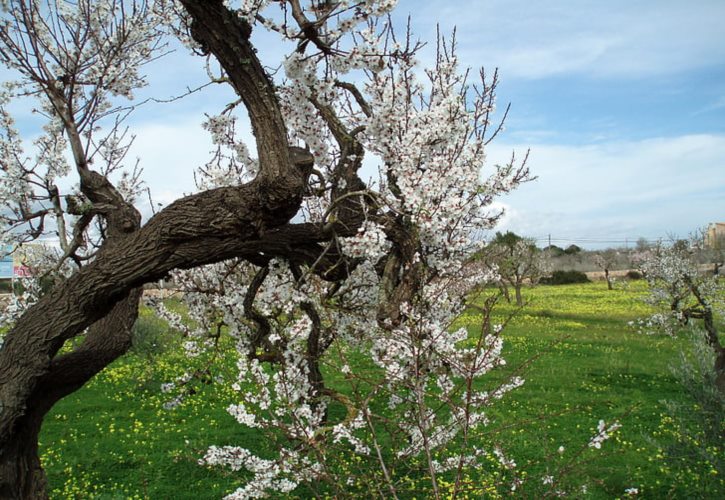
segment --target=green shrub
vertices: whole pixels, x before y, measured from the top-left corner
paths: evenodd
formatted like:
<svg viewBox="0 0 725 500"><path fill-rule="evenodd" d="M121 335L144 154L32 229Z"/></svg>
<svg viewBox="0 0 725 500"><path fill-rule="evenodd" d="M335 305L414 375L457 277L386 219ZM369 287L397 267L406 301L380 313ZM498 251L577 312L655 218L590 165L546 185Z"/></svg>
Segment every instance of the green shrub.
<svg viewBox="0 0 725 500"><path fill-rule="evenodd" d="M626 279L633 280L638 280L643 279L643 276L641 272L634 270L630 270L625 274Z"/></svg>
<svg viewBox="0 0 725 500"><path fill-rule="evenodd" d="M548 252L550 256L554 257L558 257L564 254L565 254L565 250L562 248L558 246L554 245L549 245L543 249L543 251Z"/></svg>
<svg viewBox="0 0 725 500"><path fill-rule="evenodd" d="M163 321L150 315L142 315L137 318L133 328L132 351L140 355L148 358L152 358L159 354L163 353L168 343L168 328Z"/></svg>
<svg viewBox="0 0 725 500"><path fill-rule="evenodd" d="M724 498L725 490L725 483L722 478L725 474L725 396L717 386L717 374L713 368L715 360L715 354L703 335L695 332L691 352L682 354L680 365L673 368L673 373L691 400L664 401L667 411L654 440L673 476L691 485L693 492L692 498Z"/></svg>
<svg viewBox="0 0 725 500"><path fill-rule="evenodd" d="M564 253L568 255L572 255L579 254L582 250L582 248L574 244L573 244L564 249Z"/></svg>
<svg viewBox="0 0 725 500"><path fill-rule="evenodd" d="M566 271L554 271L552 276L543 278L540 281L541 284L554 285L584 283L591 282L584 272L573 270L568 270Z"/></svg>

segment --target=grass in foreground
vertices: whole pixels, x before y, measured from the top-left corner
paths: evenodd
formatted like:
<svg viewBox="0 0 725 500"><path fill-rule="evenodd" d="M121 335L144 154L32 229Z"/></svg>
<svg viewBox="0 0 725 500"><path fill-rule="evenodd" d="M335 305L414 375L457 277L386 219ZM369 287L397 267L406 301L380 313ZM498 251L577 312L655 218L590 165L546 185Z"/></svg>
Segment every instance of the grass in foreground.
<svg viewBox="0 0 725 500"><path fill-rule="evenodd" d="M504 333L508 371L535 357L523 374L527 382L492 408L488 439L499 440L519 467L538 477L568 469L570 461L580 464L568 471L570 484L588 483L583 498L622 498L626 488L638 488L640 496L648 498L717 498L725 489L724 480L702 463L687 470L674 470L663 460L664 446L676 439L662 400L691 404L669 369L687 343L681 340L641 335L629 328L626 322L647 315L648 309L636 299L644 290L639 283L625 290L607 291L605 283L544 287L524 291L529 304L515 315ZM237 396L224 385L211 385L173 411L162 409L167 397L160 392L160 384L182 373L184 358L175 348L162 349L170 337L164 324L153 320L144 312L147 331L142 347L111 366L80 391L63 400L47 418L40 441L53 498L218 498L240 486L239 474L201 467L197 463L209 444L234 444L259 449L259 432L239 426L224 410ZM599 419L621 422L623 428L598 451L585 449ZM460 318L460 323L474 328L481 320L473 310ZM497 313L503 318L515 310L504 304ZM229 362L227 376L234 377L234 364Z"/></svg>

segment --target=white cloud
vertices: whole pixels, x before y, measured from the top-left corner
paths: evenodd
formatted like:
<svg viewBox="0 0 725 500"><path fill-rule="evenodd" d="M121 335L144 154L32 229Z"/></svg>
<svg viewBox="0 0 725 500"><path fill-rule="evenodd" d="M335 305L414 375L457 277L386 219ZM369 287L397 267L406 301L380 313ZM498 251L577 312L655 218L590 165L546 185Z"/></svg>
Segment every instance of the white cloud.
<svg viewBox="0 0 725 500"><path fill-rule="evenodd" d="M677 73L722 62L725 57L725 46L722 42L722 21L725 17L725 2L718 0L703 0L692 3L665 0L653 2L564 0L541 2L522 0L471 0L467 2L428 1L422 10L418 1L404 0L399 7L402 15L412 12L417 25L432 31L436 22L441 22L444 32L455 26L459 27L460 56L469 65L498 66L506 77L538 78L572 73L592 76L637 78Z"/></svg>
<svg viewBox="0 0 725 500"><path fill-rule="evenodd" d="M549 234L559 237L613 240L628 238L664 236L674 233L684 236L707 223L725 218L725 136L719 135L687 135L673 138L655 138L639 141L615 142L586 146L546 145L531 145L530 167L539 180L523 186L503 201L516 210L502 227L541 238ZM511 146L497 145L489 150L489 158L492 163L505 161L510 153Z"/></svg>
<svg viewBox="0 0 725 500"><path fill-rule="evenodd" d="M437 21L443 22L442 31L458 24L461 53L464 64L500 65L503 77L540 78L557 75L590 75L615 78L654 77L725 62L725 45L721 40L720 20L725 18L725 2L701 0L695 9L691 4L664 0L656 2L561 0L545 2L518 0L474 0L463 2L402 0L398 14L414 13L414 28L428 41ZM529 236L610 237L664 236L669 232L685 233L708 222L725 218L725 135L690 135L634 141L606 142L588 146L554 145L566 123L548 127L551 120L532 115L520 130L507 138L525 143L516 149L522 154L533 139L530 168L540 178L498 203L508 210L499 228L515 230ZM200 128L203 112L216 113L233 97L231 91L216 88L169 105L151 105L141 108L134 118L133 132L138 136L130 157L139 156L155 201L165 204L194 189L193 170L207 161L212 147L207 133ZM201 61L179 52L153 66L149 88L139 96L169 97L204 79ZM268 64L275 64L283 50L273 43L259 45ZM507 161L512 147L496 142L489 152L492 161ZM377 158L368 156L362 176L376 178ZM248 129L241 136L252 139Z"/></svg>
<svg viewBox="0 0 725 500"><path fill-rule="evenodd" d="M510 229L529 236L580 239L615 239L662 236L672 233L684 235L700 226L725 218L725 135L686 135L680 137L614 142L583 146L531 144L530 168L538 179L497 203L496 207L506 208L506 214L497 230ZM199 126L201 118L194 117L169 123L143 125L135 130L138 136L132 153L142 158L146 179L153 192L155 202L167 204L183 194L194 190L193 170L207 160L212 146L206 133ZM530 146L495 143L489 150L489 164L507 162L514 148L520 155ZM377 160L371 157L366 165L364 176L375 178Z"/></svg>
<svg viewBox="0 0 725 500"><path fill-rule="evenodd" d="M134 127L135 141L128 158L138 157L141 161L140 165L144 170L143 178L151 189L154 202L166 204L183 195L195 191L193 171L208 161L212 147L209 134L201 128L202 116L194 117L167 123L147 123Z"/></svg>
<svg viewBox="0 0 725 500"><path fill-rule="evenodd" d="M711 112L725 108L725 95L722 95L704 107L694 112L691 116L697 116L706 113Z"/></svg>

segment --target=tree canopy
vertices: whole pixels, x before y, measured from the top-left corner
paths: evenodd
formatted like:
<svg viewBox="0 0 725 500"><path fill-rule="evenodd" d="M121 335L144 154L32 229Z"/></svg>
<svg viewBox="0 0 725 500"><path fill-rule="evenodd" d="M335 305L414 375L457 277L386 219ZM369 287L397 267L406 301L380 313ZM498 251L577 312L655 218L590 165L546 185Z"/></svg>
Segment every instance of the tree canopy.
<svg viewBox="0 0 725 500"><path fill-rule="evenodd" d="M341 442L379 466L386 490L396 497L395 482L380 452L376 430L383 421L398 459L417 464L430 475L434 496L440 495L435 475L454 470L454 490L463 487L462 468L482 458L466 445L470 431L486 422L485 407L522 382L514 378L489 394L468 383L502 363L499 330L485 324L471 345L466 329L449 332L470 285L496 279L488 270L472 274L463 266L479 245L477 233L493 226L501 214L490 203L530 177L524 161L487 167L482 173L486 147L502 128L493 118L497 75L459 69L454 38L438 38L432 66L421 71L416 58L423 45L408 32L398 33L387 15L397 2L385 0L351 2L150 0L4 1L0 32L0 60L15 76L0 92L1 242L16 251L52 235L58 242L29 259L35 275L53 283L46 291L31 287L2 317L9 327L0 349L0 497L33 498L46 496L44 476L37 455L37 435L44 416L56 402L73 392L128 349L144 285L174 273L199 329L176 325L188 337L189 373L165 388L176 398L184 397L184 385L200 371L192 369L214 353L221 330L234 339L238 356L240 403L228 410L244 425L281 430L289 440L273 461L262 460L249 450L226 446L210 447L204 462L248 469L253 479L234 496L243 497L289 491L303 481L344 479L327 477L325 446ZM238 98L204 121L217 150L197 174L198 192L175 200L144 223L138 208L143 186L139 168L127 158L133 132L125 119L135 110L134 92L145 85L143 69L161 56L177 39L208 64L209 84L231 86ZM344 355L351 349L363 354L379 371L358 399L345 397L321 375L323 361L344 375L351 370ZM32 143L17 130L11 111L16 100L31 100L43 124ZM255 47L258 32L274 34L289 53L280 61L262 61ZM377 166L379 177L365 182L359 173L366 158ZM236 127L247 119L256 144L243 144ZM328 410L332 404L343 404L347 416L334 420ZM381 417L378 406L385 405L399 417ZM449 411L436 411L442 399ZM159 313L175 321L159 304ZM171 171L174 165L153 165ZM282 65L276 76L268 70Z"/></svg>

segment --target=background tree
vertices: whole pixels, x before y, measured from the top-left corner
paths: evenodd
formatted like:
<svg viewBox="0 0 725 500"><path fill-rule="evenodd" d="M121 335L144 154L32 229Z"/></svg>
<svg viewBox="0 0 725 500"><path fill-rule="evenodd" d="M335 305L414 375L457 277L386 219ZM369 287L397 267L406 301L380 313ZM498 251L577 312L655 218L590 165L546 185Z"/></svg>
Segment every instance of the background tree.
<svg viewBox="0 0 725 500"><path fill-rule="evenodd" d="M650 249L641 259L639 266L649 286L650 294L647 300L660 310L647 321L648 326L657 328L673 335L693 320L700 320L706 340L715 355L715 364L716 384L721 392L725 392L725 350L720 341L716 321L716 310L722 314L724 307L722 285L718 282L718 277L701 272L692 247L688 241L680 240L669 246L660 244Z"/></svg>
<svg viewBox="0 0 725 500"><path fill-rule="evenodd" d="M582 252L582 248L577 245L573 244L570 245L564 249L564 253L568 255L576 255Z"/></svg>
<svg viewBox="0 0 725 500"><path fill-rule="evenodd" d="M231 411L241 423L282 427L290 440L273 463L259 460L247 450L227 447L209 449L205 462L250 469L254 480L239 495L291 490L299 483L326 477L326 445L342 441L377 461L392 495L396 493L374 436L376 421L368 402L383 397L400 417L390 420L401 437L397 458L419 462L431 477L433 495L440 496L437 473L453 470L454 492L463 486L463 471L481 458L466 445L471 430L485 422L484 407L521 381L483 393L471 382L501 363L499 330L484 325L473 349L465 343L467 331L448 332L448 327L463 305L465 287L451 285L492 279L486 272L472 276L461 269L476 245L473 234L494 224L500 214L489 210L491 200L527 179L528 169L513 162L493 168L481 181L485 147L501 128L491 123L497 78L481 74L475 86L457 68L454 42L439 41L435 64L421 84L414 66L418 45L409 37L398 38L386 17L395 1L335 2L322 11L315 2L242 2L238 9L219 0L38 2L15 0L5 2L0 29L0 59L17 76L0 94L3 242L17 246L53 234L61 245L34 264L53 280L54 287L15 308L0 350L0 495L4 498L43 498L47 491L37 452L37 437L43 417L57 401L76 390L129 348L142 286L175 270L215 264L187 278L201 291L207 285L223 289L219 316L199 313L208 328L190 333L189 356L196 359L215 346L222 327L229 328L239 355L240 377L270 391L244 395ZM139 171L124 161L133 137L123 125L134 91L145 84L140 70L159 55L170 32L208 61L211 83L230 85L240 98L204 123L218 149L201 171L199 192L175 201L144 223L134 204L142 190ZM353 405L325 383L320 364L342 341L359 349L386 374L383 381ZM252 35L257 29L275 32L292 51L283 62L286 80L273 83L255 49ZM29 155L8 111L10 101L30 100L46 122ZM357 175L367 151L379 159L380 180L367 184ZM248 115L257 148L246 147L234 133L235 123ZM330 421L327 408L334 401L349 408L346 420ZM279 413L252 417L249 408L263 410L271 406ZM210 306L200 301L195 309L210 314Z"/></svg>
<svg viewBox="0 0 725 500"><path fill-rule="evenodd" d="M635 250L638 252L644 252L648 250L651 246L651 244L647 239L643 237L639 237L636 242L635 246Z"/></svg>
<svg viewBox="0 0 725 500"><path fill-rule="evenodd" d="M506 233L497 232L495 236L484 252L483 257L485 262L495 267L499 275L500 285L506 298L510 301L508 287L514 288L516 303L520 307L524 304L521 290L525 282L535 285L542 276L548 272L548 261L544 253L536 247L534 240L522 237L508 230Z"/></svg>
<svg viewBox="0 0 725 500"><path fill-rule="evenodd" d="M550 256L548 257L558 257L564 254L565 253L564 249L556 245L551 244L542 249L545 252Z"/></svg>
<svg viewBox="0 0 725 500"><path fill-rule="evenodd" d="M619 253L613 249L606 249L595 254L594 259L595 264L604 272L605 279L609 290L613 290L612 280L610 275L610 271L617 261L618 255Z"/></svg>

